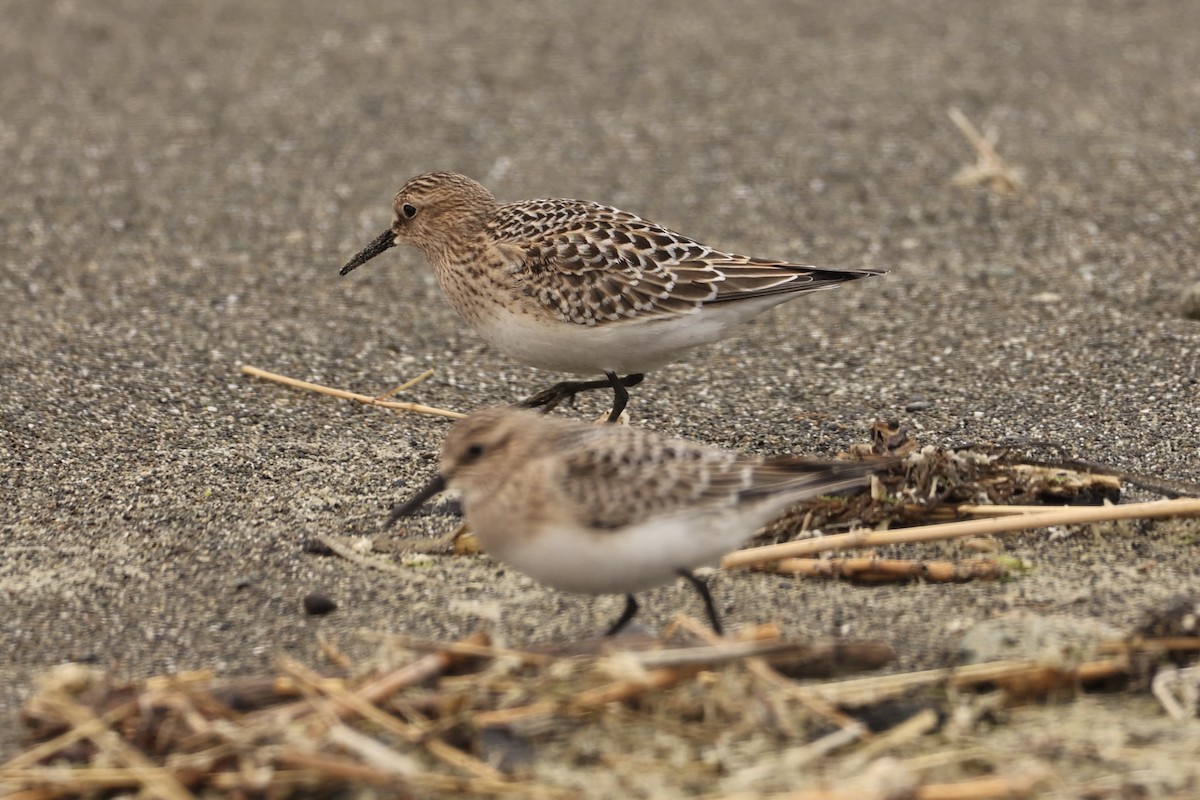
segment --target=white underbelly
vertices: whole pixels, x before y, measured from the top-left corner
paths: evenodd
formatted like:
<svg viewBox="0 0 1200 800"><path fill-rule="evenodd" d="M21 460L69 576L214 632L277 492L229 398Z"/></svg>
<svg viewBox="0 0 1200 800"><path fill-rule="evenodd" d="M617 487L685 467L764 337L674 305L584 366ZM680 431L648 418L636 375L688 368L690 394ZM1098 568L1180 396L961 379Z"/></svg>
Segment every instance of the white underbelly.
<svg viewBox="0 0 1200 800"><path fill-rule="evenodd" d="M690 348L714 342L730 336L732 326L766 309L762 307L752 310L738 304L720 304L703 307L693 314L672 318L622 322L591 326L542 319L498 309L486 320L475 323L476 330L485 340L516 361L541 369L582 374L593 374L608 371L625 374L645 372L676 360Z"/></svg>
<svg viewBox="0 0 1200 800"><path fill-rule="evenodd" d="M715 525L703 516L691 514L670 518L662 518L612 531L588 531L566 526L547 525L533 535L514 536L511 532L477 530L484 550L500 561L546 585L565 591L589 594L619 594L634 593L672 582L682 568L687 570L716 561L719 557L737 548L757 527L746 520L726 519Z"/></svg>

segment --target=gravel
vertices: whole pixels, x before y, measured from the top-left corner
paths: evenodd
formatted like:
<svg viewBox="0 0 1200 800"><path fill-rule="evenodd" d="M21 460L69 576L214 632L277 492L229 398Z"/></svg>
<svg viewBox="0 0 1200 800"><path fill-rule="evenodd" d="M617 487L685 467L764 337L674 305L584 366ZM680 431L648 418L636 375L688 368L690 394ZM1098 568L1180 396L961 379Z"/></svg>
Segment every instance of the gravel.
<svg viewBox="0 0 1200 800"><path fill-rule="evenodd" d="M417 252L395 249L342 279L336 269L388 223L390 195L412 174L443 168L481 179L501 200L566 195L614 204L726 249L827 265L885 268L892 274L788 304L746 326L743 334L651 375L631 393L633 423L739 450L830 454L865 438L874 419L897 419L923 444L1010 443L1179 481L1200 483L1200 325L1180 315L1181 291L1196 280L1196 232L1200 227L1200 5L1014 1L990 5L791 2L611 4L392 4L381 0L167 3L50 1L7 5L0 38L0 486L0 719L10 719L46 666L83 659L130 677L209 666L229 674L263 670L279 652L318 662L317 633L338 639L353 656L359 627L449 638L487 622L511 643L596 632L622 602L559 595L480 556L430 559L413 582L303 550L318 534L376 536L387 508L430 476L446 419L393 415L243 377L242 363L365 393L378 393L432 366L436 376L401 397L460 411L521 398L560 378L505 361L456 320ZM1200 585L1196 521L1120 526L1050 544L1036 534L1005 540L1005 551L1034 565L1030 573L1003 584L852 586L741 573L717 575L713 588L731 625L776 619L790 632L886 637L899 651L898 669L938 665L963 629L1006 610L1053 610L1127 628L1151 608ZM950 182L976 155L946 114L952 106L997 138L996 149L1024 180L1013 197ZM649 593L641 622L660 625L678 609L700 613L684 584ZM299 612L314 586L339 610L319 619ZM443 534L454 520L436 515L414 520L409 535ZM17 725L0 725L0 755L17 745ZM605 397L581 398L577 414L600 414Z"/></svg>

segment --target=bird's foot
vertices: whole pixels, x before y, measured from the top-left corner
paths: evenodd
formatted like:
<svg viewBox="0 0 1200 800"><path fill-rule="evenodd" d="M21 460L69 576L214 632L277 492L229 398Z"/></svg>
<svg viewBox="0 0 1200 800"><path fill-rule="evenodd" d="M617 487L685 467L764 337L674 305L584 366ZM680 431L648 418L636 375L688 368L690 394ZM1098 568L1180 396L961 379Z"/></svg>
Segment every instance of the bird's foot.
<svg viewBox="0 0 1200 800"><path fill-rule="evenodd" d="M631 374L620 378L614 373L606 373L605 380L581 381L563 381L539 392L517 404L522 407L539 409L544 413L548 413L565 401L573 403L575 396L583 392L609 388L614 390L614 406L608 417L608 422L615 422L619 419L628 399L627 388L638 385L644 378L644 374Z"/></svg>

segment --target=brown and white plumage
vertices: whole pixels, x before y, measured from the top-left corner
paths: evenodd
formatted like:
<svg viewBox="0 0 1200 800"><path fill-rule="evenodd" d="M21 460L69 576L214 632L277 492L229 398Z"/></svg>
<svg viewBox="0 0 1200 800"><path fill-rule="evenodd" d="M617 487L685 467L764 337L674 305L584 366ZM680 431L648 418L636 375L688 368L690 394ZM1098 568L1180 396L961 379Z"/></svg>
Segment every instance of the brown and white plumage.
<svg viewBox="0 0 1200 800"><path fill-rule="evenodd" d="M413 511L444 487L461 489L465 517L487 553L545 584L562 590L592 594L618 593L627 595L626 613L612 631L627 622L637 608L631 594L685 577L704 595L715 628L720 625L706 590L689 571L734 549L786 507L810 497L864 484L879 463L745 456L627 426L597 426L511 407L486 409L457 422L444 442L438 477L409 502L395 509L389 522Z"/></svg>
<svg viewBox="0 0 1200 800"><path fill-rule="evenodd" d="M499 205L485 187L462 175L442 172L414 177L395 195L392 226L342 268L343 275L397 243L409 243L425 253L450 304L485 339L512 358L538 368L582 374L606 373L622 405L616 375L637 375L678 358L688 348L726 338L737 324L795 296L881 273L869 269L835 270L755 258L720 251L619 209L577 200L547 198Z"/></svg>

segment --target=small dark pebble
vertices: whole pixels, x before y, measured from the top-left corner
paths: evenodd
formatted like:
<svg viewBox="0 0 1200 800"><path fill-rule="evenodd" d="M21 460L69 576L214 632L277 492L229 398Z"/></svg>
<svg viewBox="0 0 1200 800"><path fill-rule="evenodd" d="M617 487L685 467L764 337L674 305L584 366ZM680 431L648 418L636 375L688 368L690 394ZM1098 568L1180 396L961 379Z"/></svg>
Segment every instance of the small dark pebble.
<svg viewBox="0 0 1200 800"><path fill-rule="evenodd" d="M320 616L333 612L337 607L336 602L330 598L323 595L313 593L306 595L303 599L303 604L305 612L311 616Z"/></svg>
<svg viewBox="0 0 1200 800"><path fill-rule="evenodd" d="M933 402L923 399L914 399L905 406L905 412L911 412L927 410L933 406Z"/></svg>
<svg viewBox="0 0 1200 800"><path fill-rule="evenodd" d="M313 538L305 540L302 545L303 552L315 555L324 556L330 556L334 555L334 551L318 539Z"/></svg>

